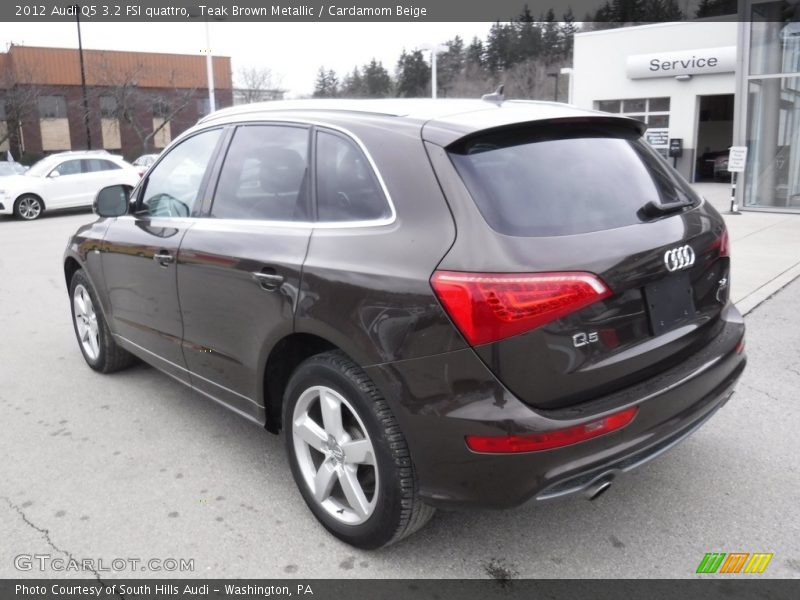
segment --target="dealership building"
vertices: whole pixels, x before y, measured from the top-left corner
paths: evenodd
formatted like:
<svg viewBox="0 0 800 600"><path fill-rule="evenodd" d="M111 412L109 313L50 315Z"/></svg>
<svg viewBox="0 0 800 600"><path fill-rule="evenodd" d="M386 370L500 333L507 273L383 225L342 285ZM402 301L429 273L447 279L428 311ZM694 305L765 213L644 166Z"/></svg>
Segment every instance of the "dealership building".
<svg viewBox="0 0 800 600"><path fill-rule="evenodd" d="M800 211L800 22L782 22L782 3L751 1L745 6L749 20L672 22L580 33L575 36L574 57L570 83L570 102L578 106L627 115L647 122L646 139L691 181L731 181L723 160L731 146L748 147L744 173L739 174L736 197L742 209Z"/></svg>

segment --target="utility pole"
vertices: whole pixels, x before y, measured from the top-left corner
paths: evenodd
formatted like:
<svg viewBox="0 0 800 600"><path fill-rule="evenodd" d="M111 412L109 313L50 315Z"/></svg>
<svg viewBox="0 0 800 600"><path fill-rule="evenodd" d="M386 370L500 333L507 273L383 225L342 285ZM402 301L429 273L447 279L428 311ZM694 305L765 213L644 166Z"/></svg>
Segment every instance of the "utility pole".
<svg viewBox="0 0 800 600"><path fill-rule="evenodd" d="M81 6L77 4L74 4L77 27L78 37L79 55L81 82L84 118L84 122L87 142L87 149L92 149L91 135L89 121L90 118L87 93L84 60L80 21Z"/></svg>

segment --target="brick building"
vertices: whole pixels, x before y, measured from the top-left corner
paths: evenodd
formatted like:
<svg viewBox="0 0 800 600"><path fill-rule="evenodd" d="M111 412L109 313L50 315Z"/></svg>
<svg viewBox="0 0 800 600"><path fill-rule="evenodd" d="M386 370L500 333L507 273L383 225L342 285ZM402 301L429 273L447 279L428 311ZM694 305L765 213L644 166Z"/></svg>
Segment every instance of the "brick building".
<svg viewBox="0 0 800 600"><path fill-rule="evenodd" d="M50 152L85 149L90 147L108 149L131 159L145 152L158 151L207 112L209 107L205 56L96 50L84 50L84 58L89 120L89 131L87 135L78 50L11 45L6 53L0 53L0 151L10 149L15 157L30 162ZM218 108L232 105L233 100L230 57L213 57L216 104Z"/></svg>

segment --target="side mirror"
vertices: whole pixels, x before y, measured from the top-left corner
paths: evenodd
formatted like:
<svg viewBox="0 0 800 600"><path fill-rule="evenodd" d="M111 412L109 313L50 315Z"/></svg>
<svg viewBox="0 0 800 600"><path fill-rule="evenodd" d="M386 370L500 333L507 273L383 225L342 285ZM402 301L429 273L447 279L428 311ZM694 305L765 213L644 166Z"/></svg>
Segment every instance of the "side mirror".
<svg viewBox="0 0 800 600"><path fill-rule="evenodd" d="M103 188L99 191L93 204L93 211L98 215L102 217L117 217L127 213L131 188L123 185L114 185Z"/></svg>
<svg viewBox="0 0 800 600"><path fill-rule="evenodd" d="M52 170L48 175L48 178L56 178L60 176L60 172L56 170Z"/></svg>

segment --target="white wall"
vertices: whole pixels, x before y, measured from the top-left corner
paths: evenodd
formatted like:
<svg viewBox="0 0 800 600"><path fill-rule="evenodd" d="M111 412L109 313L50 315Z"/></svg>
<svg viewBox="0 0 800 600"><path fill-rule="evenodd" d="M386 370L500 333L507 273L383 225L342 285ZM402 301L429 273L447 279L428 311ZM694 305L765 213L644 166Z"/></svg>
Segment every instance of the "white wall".
<svg viewBox="0 0 800 600"><path fill-rule="evenodd" d="M698 104L697 95L733 94L735 89L735 73L695 75L688 81L678 81L672 77L631 80L626 76L626 62L629 55L711 48L737 45L737 22L683 22L679 23L664 23L579 34L575 35L574 60L573 104L583 108L593 108L595 100L612 99L662 97L671 97L669 137L684 139L684 148L695 149Z"/></svg>

